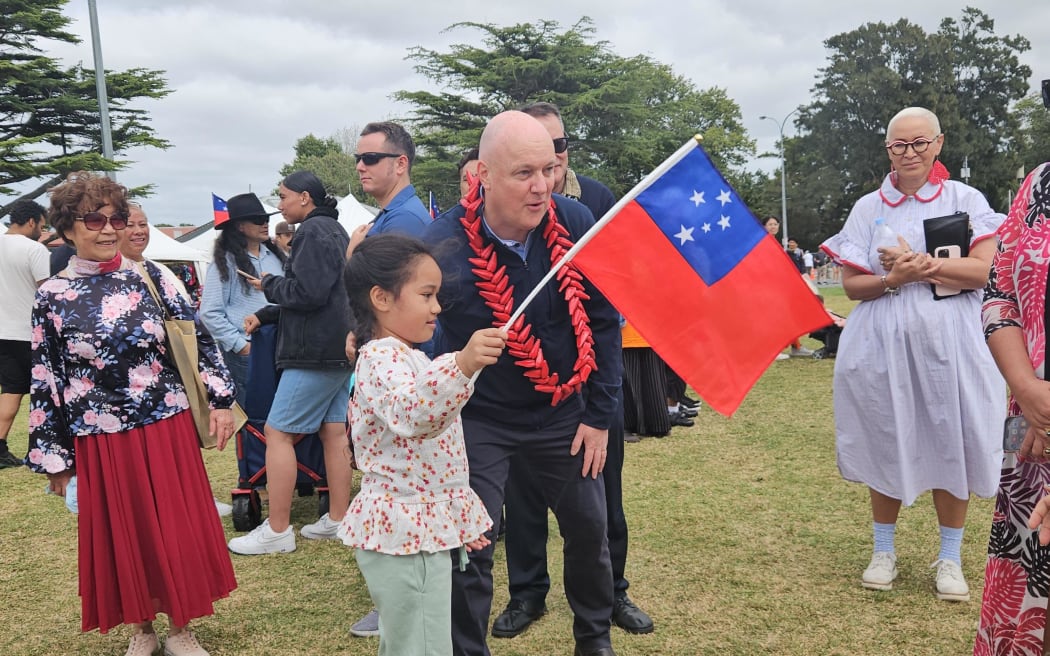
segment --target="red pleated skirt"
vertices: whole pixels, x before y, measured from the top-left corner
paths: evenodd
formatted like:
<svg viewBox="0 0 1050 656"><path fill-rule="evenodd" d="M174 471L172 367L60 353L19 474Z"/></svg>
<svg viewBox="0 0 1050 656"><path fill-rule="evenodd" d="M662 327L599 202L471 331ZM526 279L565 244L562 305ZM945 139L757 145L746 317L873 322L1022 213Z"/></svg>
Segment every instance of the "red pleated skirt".
<svg viewBox="0 0 1050 656"><path fill-rule="evenodd" d="M82 631L97 628L103 633L116 626L154 620L158 611L167 614L174 626L183 626L192 619L213 614L213 601L227 596L237 586L220 519L217 514L190 412L186 411L160 422L124 432L75 438L79 512L78 535L79 592L82 600Z"/></svg>

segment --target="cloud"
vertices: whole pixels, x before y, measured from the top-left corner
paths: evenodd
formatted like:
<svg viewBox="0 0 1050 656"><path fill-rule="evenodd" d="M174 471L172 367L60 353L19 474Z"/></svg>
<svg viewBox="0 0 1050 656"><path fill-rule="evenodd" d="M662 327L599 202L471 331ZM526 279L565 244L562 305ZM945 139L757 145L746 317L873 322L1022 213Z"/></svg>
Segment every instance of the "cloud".
<svg viewBox="0 0 1050 656"><path fill-rule="evenodd" d="M119 178L127 185L156 184L156 195L147 201L155 221L196 223L210 218L210 192L231 195L250 189L266 195L277 181L279 168L293 158L294 141L310 132L321 137L374 120L405 117L410 109L391 100L396 90L435 89L436 85L416 74L406 55L414 45L443 51L449 44L480 40L482 33L468 28L445 30L454 22L471 21L506 25L555 17L566 28L587 14L593 18L596 36L621 55L646 54L666 64L701 88L720 87L740 106L745 125L763 153L775 150L778 129L758 116L781 118L810 100L811 89L826 59L825 39L872 21L895 22L903 16L932 32L944 17L960 18L962 8L952 0L868 0L831 4L823 0L803 0L779 4L761 0L609 0L603 3L538 0L525 4L447 0L439 3L398 0L370 4L308 0L289 2L242 0L182 0L178 3L144 3L139 0L108 0L98 6L104 59L107 69L141 67L165 70L173 94L162 100L141 103L151 113L157 133L175 144L169 151L142 149L127 154L136 164ZM970 0L994 19L996 35L1024 34L1034 46L1021 60L1034 69L1033 83L1050 74L1042 63L1050 58L1050 5L1012 0ZM74 20L69 29L85 38L80 45L47 44L50 54L91 66L92 58L86 3L69 3L65 10ZM754 165L770 171L777 163L771 159L758 159Z"/></svg>

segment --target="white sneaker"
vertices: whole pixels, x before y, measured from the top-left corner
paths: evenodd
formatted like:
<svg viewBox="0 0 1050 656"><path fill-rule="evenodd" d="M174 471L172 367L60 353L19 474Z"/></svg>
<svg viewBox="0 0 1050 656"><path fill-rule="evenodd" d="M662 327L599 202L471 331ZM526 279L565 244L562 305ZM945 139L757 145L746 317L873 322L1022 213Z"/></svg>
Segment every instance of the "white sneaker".
<svg viewBox="0 0 1050 656"><path fill-rule="evenodd" d="M789 352L790 357L812 357L813 351L803 346L797 347L799 348L792 347Z"/></svg>
<svg viewBox="0 0 1050 656"><path fill-rule="evenodd" d="M261 524L246 535L231 539L228 544L229 551L242 555L255 555L292 552L296 550L295 536L292 526L287 527L283 532L277 533L270 528L269 520L267 519Z"/></svg>
<svg viewBox="0 0 1050 656"><path fill-rule="evenodd" d="M224 503L218 500L213 498L214 503L218 514L220 517L224 517L232 515L233 509L232 505Z"/></svg>
<svg viewBox="0 0 1050 656"><path fill-rule="evenodd" d="M936 568L936 596L938 600L955 601L970 601L969 588L959 564L952 560L938 559L931 567Z"/></svg>
<svg viewBox="0 0 1050 656"><path fill-rule="evenodd" d="M791 357L786 353L781 352L777 355L775 359L778 361L788 360Z"/></svg>
<svg viewBox="0 0 1050 656"><path fill-rule="evenodd" d="M880 551L874 553L869 565L862 575L862 587L867 589L887 591L892 589L892 583L898 575L898 571L896 567L896 555L892 552Z"/></svg>
<svg viewBox="0 0 1050 656"><path fill-rule="evenodd" d="M337 532L341 523L337 522L331 520L329 514L325 513L316 522L306 525L301 528L300 533L304 538L316 540L329 539L337 539Z"/></svg>

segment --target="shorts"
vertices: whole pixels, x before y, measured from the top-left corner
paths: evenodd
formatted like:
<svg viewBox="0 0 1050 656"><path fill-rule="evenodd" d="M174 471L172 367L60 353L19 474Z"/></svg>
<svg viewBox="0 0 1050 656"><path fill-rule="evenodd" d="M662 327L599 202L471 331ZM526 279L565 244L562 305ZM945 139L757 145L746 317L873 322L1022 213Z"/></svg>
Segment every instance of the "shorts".
<svg viewBox="0 0 1050 656"><path fill-rule="evenodd" d="M6 340L0 340L0 393L23 395L30 393L31 373L31 345L30 341Z"/></svg>
<svg viewBox="0 0 1050 656"><path fill-rule="evenodd" d="M352 373L351 369L283 369L266 423L277 430L293 434L317 432L323 423L346 423L349 398L349 379Z"/></svg>

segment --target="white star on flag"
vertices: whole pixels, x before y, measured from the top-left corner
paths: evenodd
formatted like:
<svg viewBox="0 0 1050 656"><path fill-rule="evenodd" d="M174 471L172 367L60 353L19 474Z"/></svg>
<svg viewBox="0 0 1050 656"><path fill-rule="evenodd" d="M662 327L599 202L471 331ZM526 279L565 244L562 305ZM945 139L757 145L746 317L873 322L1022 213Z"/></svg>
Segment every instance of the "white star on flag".
<svg viewBox="0 0 1050 656"><path fill-rule="evenodd" d="M703 232L708 234L711 230L711 224L709 223L704 223L702 227Z"/></svg>
<svg viewBox="0 0 1050 656"><path fill-rule="evenodd" d="M704 196L704 192L694 190L693 194L690 198L694 203L697 208L701 203L705 203Z"/></svg>
<svg viewBox="0 0 1050 656"><path fill-rule="evenodd" d="M731 202L730 194L729 190L722 190L718 197L718 199L723 207L728 203Z"/></svg>
<svg viewBox="0 0 1050 656"><path fill-rule="evenodd" d="M694 228L686 228L683 224L681 226L680 232L673 236L681 241L680 245L684 245L688 241L695 241L692 235Z"/></svg>
<svg viewBox="0 0 1050 656"><path fill-rule="evenodd" d="M730 219L728 216L722 215L718 223L724 231L730 227Z"/></svg>

